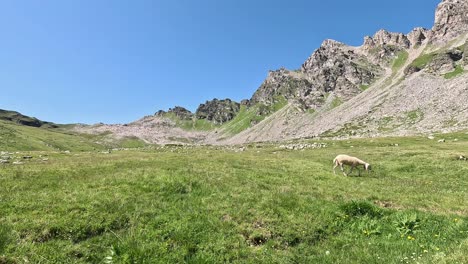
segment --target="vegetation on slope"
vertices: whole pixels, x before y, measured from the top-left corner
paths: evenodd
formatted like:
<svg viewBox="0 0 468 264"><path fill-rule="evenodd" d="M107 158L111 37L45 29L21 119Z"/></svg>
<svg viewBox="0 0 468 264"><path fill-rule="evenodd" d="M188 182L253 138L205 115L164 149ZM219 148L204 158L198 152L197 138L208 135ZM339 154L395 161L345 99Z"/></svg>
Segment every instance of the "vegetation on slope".
<svg viewBox="0 0 468 264"><path fill-rule="evenodd" d="M253 106L248 107L244 105L241 108L239 112L234 119L227 123L222 126L222 127L228 134L233 135L237 134L245 130L253 125L258 123L265 119L266 117L282 108L287 105L287 100L282 96L275 96L275 102L271 105L266 105L258 103Z"/></svg>
<svg viewBox="0 0 468 264"><path fill-rule="evenodd" d="M178 117L173 113L166 113L165 112L164 117L168 118L175 122L176 126L189 131L207 131L212 130L220 126L216 124L205 119L201 119L195 118L195 117L189 120L185 119L182 119Z"/></svg>
<svg viewBox="0 0 468 264"><path fill-rule="evenodd" d="M108 140L108 133L98 135L82 134L73 133L64 129L58 129L40 128L21 125L12 122L0 121L0 151L12 151L21 150L25 151L52 150L89 151L96 150L100 150L117 147L141 147L147 145L139 139L135 138L126 138L118 140Z"/></svg>
<svg viewBox="0 0 468 264"><path fill-rule="evenodd" d="M328 148L292 151L264 145L242 152L211 148L166 148L158 150L114 152L110 154L88 153L69 155L49 153L48 163L34 159L21 166L1 165L0 220L0 263L10 263L271 263L468 263L468 233L467 178L467 161L457 160L459 154L467 154L468 134L444 135L447 141L444 145L424 138L388 138L327 142ZM375 173L361 177L345 177L331 173L331 161L338 152L357 155L374 166ZM28 152L33 157L39 153Z"/></svg>
<svg viewBox="0 0 468 264"><path fill-rule="evenodd" d="M4 110L0 109L0 120L9 121L19 124L29 126L35 127L39 127L43 126L46 127L55 128L59 127L59 125L49 122L42 121L36 118L31 117L23 115L17 112L13 111Z"/></svg>
<svg viewBox="0 0 468 264"><path fill-rule="evenodd" d="M457 65L454 71L444 74L444 78L447 79L451 79L456 77L464 73L464 69L463 66L459 65Z"/></svg>
<svg viewBox="0 0 468 264"><path fill-rule="evenodd" d="M397 56L394 60L392 64L392 72L394 76L402 67L403 67L406 62L408 58L409 54L407 51L403 50L399 52L398 52Z"/></svg>

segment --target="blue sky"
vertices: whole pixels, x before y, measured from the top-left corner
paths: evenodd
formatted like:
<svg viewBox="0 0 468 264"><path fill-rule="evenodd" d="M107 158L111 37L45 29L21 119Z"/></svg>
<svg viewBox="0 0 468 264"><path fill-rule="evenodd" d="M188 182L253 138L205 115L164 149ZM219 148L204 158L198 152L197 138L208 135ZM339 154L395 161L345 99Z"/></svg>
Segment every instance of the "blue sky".
<svg viewBox="0 0 468 264"><path fill-rule="evenodd" d="M362 44L364 35L372 35L379 29L406 33L418 26L429 28L433 25L435 7L441 0L401 0L383 1L357 0L353 1L337 0L320 1L316 0L149 0L17 0L0 2L0 109L14 110L45 120L60 123L125 123L179 104L195 112L198 105L213 98L230 98L238 101L250 97L266 77L268 71L282 67L296 70L325 39L329 38L357 46Z"/></svg>

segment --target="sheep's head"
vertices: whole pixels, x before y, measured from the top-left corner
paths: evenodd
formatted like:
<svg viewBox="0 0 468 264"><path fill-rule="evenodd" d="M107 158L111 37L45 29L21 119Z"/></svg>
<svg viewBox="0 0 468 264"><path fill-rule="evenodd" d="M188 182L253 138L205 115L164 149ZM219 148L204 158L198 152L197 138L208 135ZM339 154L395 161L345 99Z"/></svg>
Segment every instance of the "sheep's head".
<svg viewBox="0 0 468 264"><path fill-rule="evenodd" d="M366 171L371 171L372 169L370 164L366 163L364 166Z"/></svg>

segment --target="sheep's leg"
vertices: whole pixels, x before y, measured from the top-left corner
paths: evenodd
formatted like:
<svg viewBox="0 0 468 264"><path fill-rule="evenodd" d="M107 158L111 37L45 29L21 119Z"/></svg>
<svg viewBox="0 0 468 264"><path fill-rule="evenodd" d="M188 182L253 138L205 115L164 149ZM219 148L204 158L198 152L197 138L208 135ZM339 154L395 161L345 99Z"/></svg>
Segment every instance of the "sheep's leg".
<svg viewBox="0 0 468 264"><path fill-rule="evenodd" d="M336 171L335 170L338 165L336 162L333 167L333 172L336 176Z"/></svg>
<svg viewBox="0 0 468 264"><path fill-rule="evenodd" d="M340 167L342 172L344 176L347 176L346 172L344 171L343 164L340 164Z"/></svg>
<svg viewBox="0 0 468 264"><path fill-rule="evenodd" d="M359 177L361 176L361 173L359 167L355 167L357 168Z"/></svg>
<svg viewBox="0 0 468 264"><path fill-rule="evenodd" d="M351 174L354 168L354 165L352 165L348 175L352 175Z"/></svg>

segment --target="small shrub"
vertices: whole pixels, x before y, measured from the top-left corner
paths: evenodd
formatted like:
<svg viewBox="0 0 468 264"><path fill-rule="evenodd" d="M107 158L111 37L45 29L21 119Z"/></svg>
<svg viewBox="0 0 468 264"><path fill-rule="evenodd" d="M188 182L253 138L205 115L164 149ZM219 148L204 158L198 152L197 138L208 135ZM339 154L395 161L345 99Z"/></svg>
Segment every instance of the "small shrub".
<svg viewBox="0 0 468 264"><path fill-rule="evenodd" d="M397 218L393 223L396 228L402 237L403 236L413 234L420 226L420 220L416 214L402 214L397 217Z"/></svg>

